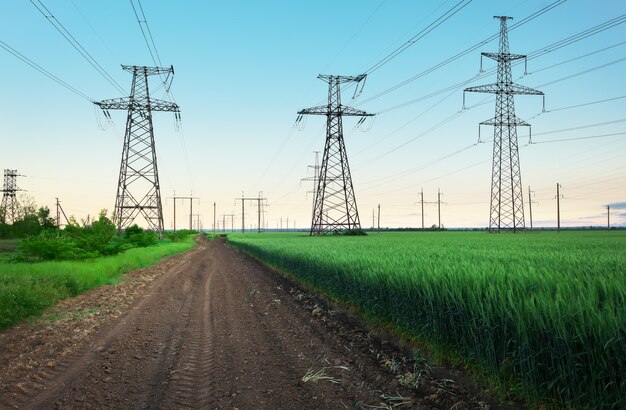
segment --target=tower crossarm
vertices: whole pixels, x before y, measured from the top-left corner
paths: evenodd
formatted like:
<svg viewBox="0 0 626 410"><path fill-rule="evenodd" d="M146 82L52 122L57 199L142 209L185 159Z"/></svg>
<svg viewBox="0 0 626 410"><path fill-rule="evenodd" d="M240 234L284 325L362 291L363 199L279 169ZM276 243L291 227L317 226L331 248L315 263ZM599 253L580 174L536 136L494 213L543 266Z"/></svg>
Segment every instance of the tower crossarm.
<svg viewBox="0 0 626 410"><path fill-rule="evenodd" d="M480 93L503 94L528 95L544 95L543 91L536 90L532 88L512 83L493 83L484 85L469 87L463 90L466 92L476 92Z"/></svg>
<svg viewBox="0 0 626 410"><path fill-rule="evenodd" d="M507 118L503 122L503 118L496 117L489 119L478 124L482 125L490 125L494 126L506 124L512 126L531 126L531 124L523 120L516 116L513 118Z"/></svg>
<svg viewBox="0 0 626 410"><path fill-rule="evenodd" d="M150 111L180 112L180 107L175 103L158 99L150 99L148 104L144 101L136 99L132 100L128 97L124 97L122 98L118 98L105 100L98 102L94 102L103 110L118 110L141 109L147 109L149 105Z"/></svg>
<svg viewBox="0 0 626 410"><path fill-rule="evenodd" d="M512 61L521 59L526 58L526 55L519 54L501 53L486 52L482 52L481 55L488 58L498 61Z"/></svg>
<svg viewBox="0 0 626 410"><path fill-rule="evenodd" d="M329 75L319 74L317 78L323 80L327 82L333 81L337 83L359 82L365 79L367 75L366 74L362 74L355 76L341 76Z"/></svg>
<svg viewBox="0 0 626 410"><path fill-rule="evenodd" d="M300 115L324 115L347 116L357 116L364 117L369 116L373 116L376 114L371 114L364 111L360 110L350 107L341 105L334 110L327 105L323 105L300 110L298 113Z"/></svg>
<svg viewBox="0 0 626 410"><path fill-rule="evenodd" d="M132 72L137 71L142 71L146 75L173 74L174 74L173 66L167 67L148 67L140 66L126 65L122 65L122 69L126 71Z"/></svg>

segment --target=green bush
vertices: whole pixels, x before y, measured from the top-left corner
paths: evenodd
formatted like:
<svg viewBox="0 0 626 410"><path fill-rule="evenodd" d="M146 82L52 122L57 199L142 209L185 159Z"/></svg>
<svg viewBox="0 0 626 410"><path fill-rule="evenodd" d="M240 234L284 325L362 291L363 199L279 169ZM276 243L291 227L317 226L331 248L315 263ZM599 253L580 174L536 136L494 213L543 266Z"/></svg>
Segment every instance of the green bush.
<svg viewBox="0 0 626 410"><path fill-rule="evenodd" d="M19 247L20 251L26 256L38 258L45 260L56 260L83 259L98 256L98 252L86 250L81 248L66 235L61 232L49 230L44 231L37 235L28 237L20 242Z"/></svg>
<svg viewBox="0 0 626 410"><path fill-rule="evenodd" d="M166 232L164 233L164 237L174 242L179 242L185 240L189 235L198 233L196 232L198 231L190 230L177 230L179 231Z"/></svg>
<svg viewBox="0 0 626 410"><path fill-rule="evenodd" d="M157 242L158 238L155 232L147 230L144 230L137 225L135 224L125 229L124 237L128 242L137 247L147 247L153 245Z"/></svg>

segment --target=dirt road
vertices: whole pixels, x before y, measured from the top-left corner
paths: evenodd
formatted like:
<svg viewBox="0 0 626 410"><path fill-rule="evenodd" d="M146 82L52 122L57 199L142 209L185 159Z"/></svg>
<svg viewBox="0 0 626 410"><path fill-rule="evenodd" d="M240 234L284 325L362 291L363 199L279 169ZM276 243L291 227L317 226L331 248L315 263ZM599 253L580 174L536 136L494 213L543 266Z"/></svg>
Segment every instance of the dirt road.
<svg viewBox="0 0 626 410"><path fill-rule="evenodd" d="M455 370L430 367L427 362L406 360L401 348L387 337L373 334L359 321L228 246L222 240L202 241L198 248L181 256L174 257L157 267L129 274L126 281L114 287L104 287L62 303L34 324L24 324L0 333L0 408L141 408L292 409L354 408L370 406L390 406L403 403L409 408L493 408L499 406L481 394Z"/></svg>

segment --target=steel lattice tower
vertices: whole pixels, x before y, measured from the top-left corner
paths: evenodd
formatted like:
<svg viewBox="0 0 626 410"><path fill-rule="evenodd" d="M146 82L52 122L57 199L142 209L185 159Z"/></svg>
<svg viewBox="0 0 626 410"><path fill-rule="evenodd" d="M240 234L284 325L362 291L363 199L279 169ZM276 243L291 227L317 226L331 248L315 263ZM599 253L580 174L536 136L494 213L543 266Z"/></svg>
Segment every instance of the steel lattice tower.
<svg viewBox="0 0 626 410"><path fill-rule="evenodd" d="M319 235L346 230L361 229L356 201L344 142L342 120L342 116L357 116L364 117L373 115L341 104L340 85L351 82L358 83L366 78L366 74L356 76L343 76L321 75L317 77L329 84L328 99L327 105L308 108L298 112L299 115L325 115L327 119L327 126L325 146L314 195L314 205L310 235Z"/></svg>
<svg viewBox="0 0 626 410"><path fill-rule="evenodd" d="M514 95L544 95L543 92L524 86L512 83L511 61L525 59L526 55L510 54L508 41L507 20L513 18L505 16L493 16L500 21L499 53L484 52L480 55L498 61L497 78L497 83L466 88L463 92L475 92L496 94L495 117L480 123L482 125L494 125L494 137L489 232L509 231L516 232L525 229L521 176L518 149L517 132L516 126L530 126L530 124L515 116Z"/></svg>
<svg viewBox="0 0 626 410"><path fill-rule="evenodd" d="M138 215L143 216L151 229L155 230L160 235L164 228L162 207L152 117L152 111L166 111L173 112L179 120L179 106L175 103L151 98L149 92L148 77L152 75L169 75L174 73L173 67L165 68L161 67L129 66L122 65L123 69L133 74L130 97L105 100L96 103L104 112L106 117L110 118L109 110L128 110L114 214L114 221L117 225L118 231L130 226Z"/></svg>
<svg viewBox="0 0 626 410"><path fill-rule="evenodd" d="M18 216L18 206L16 192L21 191L17 186L17 177L21 176L16 170L6 169L4 171L4 184L2 190L3 194L2 201L0 205L0 221L9 224L14 224Z"/></svg>

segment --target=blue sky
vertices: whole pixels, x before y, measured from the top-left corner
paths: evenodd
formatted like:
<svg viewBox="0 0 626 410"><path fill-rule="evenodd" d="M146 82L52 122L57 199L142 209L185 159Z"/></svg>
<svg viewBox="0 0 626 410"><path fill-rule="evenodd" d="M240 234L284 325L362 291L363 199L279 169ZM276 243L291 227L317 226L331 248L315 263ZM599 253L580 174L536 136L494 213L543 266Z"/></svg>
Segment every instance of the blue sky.
<svg viewBox="0 0 626 410"><path fill-rule="evenodd" d="M211 226L213 201L217 203L218 220L222 214L240 213L233 199L242 193L253 196L262 191L269 201L266 218L270 227L276 227L281 217L306 228L310 220L311 196L305 193L312 187L300 183L313 159L313 150L323 150L324 118L308 117L302 131L292 130L297 111L325 100L328 86L315 78L319 73L353 75L364 72L452 7L458 1L272 1L141 1L163 65L173 64L176 72L172 89L182 111L182 132L176 132L171 113L155 113L155 132L167 229L172 226L172 193L200 196L199 211L205 228ZM423 187L426 201L435 201L438 188L443 192L442 222L449 227L484 226L488 223L492 144L477 144L479 122L493 116L494 104L488 95L467 94L468 110L462 111L463 87L399 108L392 108L473 78L479 73L480 51L498 51L496 40L448 65L379 98L368 99L497 33L499 26L493 15L511 15L515 23L554 1L475 1L368 77L362 96L352 101L352 90L345 90L342 102L379 115L363 129L354 129L357 119L344 120L345 137L362 225L370 227L372 209L381 203L383 226L419 226L419 209L415 204ZM528 146L527 129L518 130L525 202L529 185L533 191L533 225L554 227L556 219L556 183L562 184L561 218L564 226L601 225L606 222L606 205L626 202L626 134L595 138L586 137L626 132L626 60L626 24L619 25L528 61L528 75L520 65L513 68L513 78L520 84L541 89L546 95L546 113L541 113L541 98L528 96L516 97L517 116L531 121L534 144ZM92 105L49 79L1 49L3 85L0 168L16 169L28 176L17 181L39 203L52 207L58 196L67 212L82 218L114 205L125 113L113 112L114 127L101 131L97 120L105 121ZM41 0L45 5L125 91L130 89L131 76L119 64L153 65L129 1ZM29 1L2 3L1 40L95 100L123 96L109 84L63 39ZM570 0L509 33L512 53L529 54L626 13L625 2ZM436 206L426 206L426 225L437 223ZM612 223L626 225L624 211L615 207ZM496 81L494 74L469 84L478 85ZM178 221L189 217L182 205L178 207ZM488 140L493 130L485 126L480 133ZM494 61L484 60L485 69L495 68ZM613 98L607 102L567 108ZM251 207L247 219L256 220Z"/></svg>

